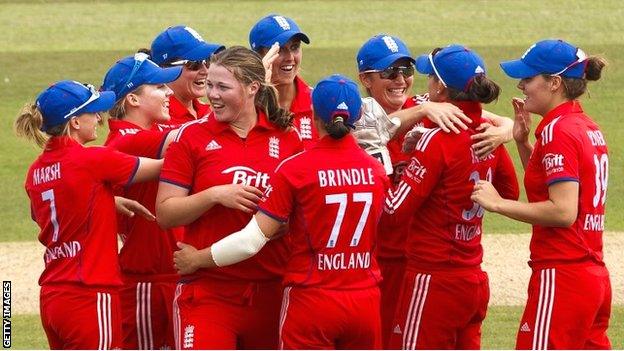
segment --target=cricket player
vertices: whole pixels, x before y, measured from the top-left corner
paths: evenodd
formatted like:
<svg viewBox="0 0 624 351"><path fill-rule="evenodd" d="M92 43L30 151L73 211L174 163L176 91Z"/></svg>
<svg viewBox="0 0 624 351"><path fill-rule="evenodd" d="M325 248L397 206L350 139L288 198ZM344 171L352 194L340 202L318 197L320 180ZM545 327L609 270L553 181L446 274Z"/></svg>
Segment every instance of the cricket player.
<svg viewBox="0 0 624 351"><path fill-rule="evenodd" d="M587 81L599 80L606 60L596 56L589 56L580 48L561 40L543 40L532 45L520 59L502 62L501 66L506 75L520 80L518 87L525 95L524 99L514 98L513 103L515 114L514 136L525 171L524 181L528 203L501 199L488 182L481 181L475 186L473 199L486 209L534 225L530 246L532 274L528 289L528 298L517 334L516 348L537 350L554 349L610 349L611 345L607 333L611 308L611 287L609 273L603 261L603 236L609 161L607 143L599 127L583 110L578 98L586 92ZM531 127L531 112L543 117L535 129L536 143L531 145L528 139Z"/></svg>
<svg viewBox="0 0 624 351"><path fill-rule="evenodd" d="M189 245L181 244L182 249L175 254L176 265L181 272L193 271L200 267L224 267L250 258L278 234L283 223L289 222L288 240L290 255L286 269L284 297L280 325L280 349L379 349L381 345L378 284L381 278L375 256L377 222L383 210L384 195L389 183L383 167L358 146L350 131L354 122L360 117L361 101L357 85L342 75L332 75L320 81L313 90L312 97L316 122L320 138L315 146L282 162L274 175L256 214L246 227L200 251Z"/></svg>

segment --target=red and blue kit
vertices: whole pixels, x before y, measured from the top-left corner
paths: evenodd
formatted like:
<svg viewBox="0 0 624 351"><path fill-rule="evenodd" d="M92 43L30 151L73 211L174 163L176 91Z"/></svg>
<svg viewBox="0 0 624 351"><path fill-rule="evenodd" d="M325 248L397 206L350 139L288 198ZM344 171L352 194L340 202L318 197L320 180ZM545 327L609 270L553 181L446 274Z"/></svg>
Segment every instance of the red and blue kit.
<svg viewBox="0 0 624 351"><path fill-rule="evenodd" d="M176 248L176 238L173 231L162 230L155 221L149 221L141 216L118 216L118 224L123 243L119 256L120 264L125 283L120 293L122 306L124 339L124 349L158 349L174 347L172 319L172 306L175 289L178 277L172 265L173 253ZM122 120L109 120L109 133L105 145L131 155L157 159L162 157L163 149L168 133L144 129L130 122ZM155 213L155 204L159 181L154 180L128 186L123 189L122 196L135 200L144 205L150 212Z"/></svg>
<svg viewBox="0 0 624 351"><path fill-rule="evenodd" d="M381 278L375 255L377 224L383 210L384 193L390 184L380 163L361 150L352 136L348 135L337 141L328 136L321 139L310 149L283 162L277 170L266 193L267 198L259 205L259 210L277 220L289 223L288 241L290 256L286 268L284 283L287 287L285 291L281 321L281 347L287 349L342 348L372 349L381 347L378 285Z"/></svg>
<svg viewBox="0 0 624 351"><path fill-rule="evenodd" d="M122 284L117 255L117 229L113 187L127 185L133 178L139 164L138 158L102 147L84 147L68 137L53 137L48 142L44 151L28 170L25 187L31 202L32 216L41 229L39 240L46 248L44 256L45 268L39 280L41 287L40 301L42 322L52 348L69 348L88 349L121 347L121 321L118 289Z"/></svg>
<svg viewBox="0 0 624 351"><path fill-rule="evenodd" d="M281 281L288 252L284 240L272 240L257 256L232 266L200 271L183 277L183 283L178 285L174 309L178 348L191 349L218 348L222 349L245 348L273 349L277 347L277 340L281 299ZM303 150L300 138L294 130L284 131L271 124L262 112L258 112L258 122L245 138L239 137L228 124L217 121L212 115L184 126L173 143L168 147L160 180L187 189L190 196L214 186L230 184L243 184L253 186L263 191L267 188L276 166L284 159ZM216 204L186 228L183 241L199 249L207 247L229 234L243 228L250 220L253 215Z"/></svg>
<svg viewBox="0 0 624 351"><path fill-rule="evenodd" d="M530 247L533 274L530 281L528 299L518 334L516 347L524 349L596 349L611 348L606 332L610 316L611 290L609 275L603 261L603 235L608 171L608 152L605 139L597 124L584 113L579 102L574 100L560 105L548 113L535 130L536 142L527 166L524 181L529 202L547 201L549 197L548 187L558 182L570 181L579 183L579 198L577 219L569 228L534 226Z"/></svg>
<svg viewBox="0 0 624 351"><path fill-rule="evenodd" d="M439 128L431 129L421 137L403 174L401 182L386 200L386 211L389 215L382 218L382 224L409 225L406 247L407 263L402 292L396 313L390 344L392 349L479 349L481 322L485 317L489 295L488 277L481 269L483 250L481 244L483 208L470 200L474 185L479 179L491 180L502 196L511 199L517 199L519 194L518 184L513 164L505 148L501 146L483 160L479 158L472 152L470 135L476 133L475 128L483 122L481 104L474 102L455 102L472 121L468 131L462 131L459 135L443 133Z"/></svg>
<svg viewBox="0 0 624 351"><path fill-rule="evenodd" d="M296 94L290 106L290 112L293 113L293 125L299 133L305 149L308 149L315 144L318 139L318 132L315 126L314 116L312 110L311 93L311 89L303 79L297 76L294 81L296 89Z"/></svg>

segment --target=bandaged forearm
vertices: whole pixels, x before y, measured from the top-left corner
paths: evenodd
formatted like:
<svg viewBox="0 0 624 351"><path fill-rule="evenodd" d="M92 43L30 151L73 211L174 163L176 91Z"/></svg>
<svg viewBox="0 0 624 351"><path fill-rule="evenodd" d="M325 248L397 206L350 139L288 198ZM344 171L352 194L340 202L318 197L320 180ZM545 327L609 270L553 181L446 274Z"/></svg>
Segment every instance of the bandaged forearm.
<svg viewBox="0 0 624 351"><path fill-rule="evenodd" d="M216 265L220 267L231 265L245 260L257 254L269 240L262 232L254 216L244 229L229 235L215 243L211 247L211 251L212 257Z"/></svg>

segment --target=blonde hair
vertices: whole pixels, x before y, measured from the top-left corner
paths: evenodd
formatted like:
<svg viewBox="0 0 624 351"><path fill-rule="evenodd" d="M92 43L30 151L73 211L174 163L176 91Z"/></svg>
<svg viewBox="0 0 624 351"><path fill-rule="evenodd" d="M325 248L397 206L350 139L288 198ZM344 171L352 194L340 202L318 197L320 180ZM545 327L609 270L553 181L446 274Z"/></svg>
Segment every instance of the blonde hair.
<svg viewBox="0 0 624 351"><path fill-rule="evenodd" d="M33 142L40 147L43 148L51 136L69 135L69 123L65 123L49 128L45 133L40 130L43 125L43 116L35 103L27 103L22 109L16 119L14 127L17 136L21 137Z"/></svg>
<svg viewBox="0 0 624 351"><path fill-rule="evenodd" d="M126 99L127 95L133 93L138 95L142 93L144 86L143 84L134 90L129 92L125 95L119 100L115 102L114 106L108 111L108 115L114 119L123 119L126 114Z"/></svg>

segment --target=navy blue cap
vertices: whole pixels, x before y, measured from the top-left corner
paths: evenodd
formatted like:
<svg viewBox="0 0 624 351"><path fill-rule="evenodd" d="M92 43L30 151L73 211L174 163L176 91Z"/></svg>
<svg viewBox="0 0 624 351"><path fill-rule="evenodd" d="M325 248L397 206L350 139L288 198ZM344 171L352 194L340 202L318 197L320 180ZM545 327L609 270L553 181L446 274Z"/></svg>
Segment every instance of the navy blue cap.
<svg viewBox="0 0 624 351"><path fill-rule="evenodd" d="M95 113L109 110L115 104L115 92L107 91L98 92L92 85L87 85L74 81L68 80L64 80L55 83L51 86L39 94L36 100L36 105L41 112L43 117L43 123L41 130L45 132L52 127L63 124L68 121L71 117L86 113Z"/></svg>
<svg viewBox="0 0 624 351"><path fill-rule="evenodd" d="M331 122L336 115L346 116L346 124L352 126L361 116L361 108L362 102L358 87L356 83L343 75L335 74L320 80L312 91L312 98L314 114L326 123Z"/></svg>
<svg viewBox="0 0 624 351"><path fill-rule="evenodd" d="M419 73L429 75L435 74L442 82L446 86L462 91L467 91L471 83L476 76L485 74L485 64L482 58L473 51L462 45L457 44L453 44L446 47L434 54L427 54L419 56L416 60L416 68Z"/></svg>
<svg viewBox="0 0 624 351"><path fill-rule="evenodd" d="M225 48L223 45L218 44L208 43L193 29L187 26L179 25L180 26L169 27L155 38L151 45L152 59L155 63L159 65L176 60L182 59L195 61L207 59L215 53Z"/></svg>
<svg viewBox="0 0 624 351"><path fill-rule="evenodd" d="M259 20L252 28L249 34L249 40L250 46L255 52L263 48L269 48L277 41L281 47L291 39L291 38L296 37L308 45L310 41L307 35L301 31L297 24L290 18L275 14L270 14Z"/></svg>
<svg viewBox="0 0 624 351"><path fill-rule="evenodd" d="M161 68L149 59L147 54L141 53L134 54L136 55L126 57L118 61L108 70L101 89L115 92L117 101L123 99L126 95L144 84L162 84L174 81L179 77L182 71L182 67Z"/></svg>
<svg viewBox="0 0 624 351"><path fill-rule="evenodd" d="M562 40L549 39L540 41L534 44L524 53L520 59L502 62L500 65L504 72L510 77L520 79L529 78L541 74L561 75L570 78L582 78L585 70L587 56L581 49Z"/></svg>
<svg viewBox="0 0 624 351"><path fill-rule="evenodd" d="M408 58L413 64L414 60L409 50L403 41L396 37L384 34L378 34L370 39L362 45L357 55L357 61L359 73L366 70L383 70L389 67L396 61L403 58Z"/></svg>

